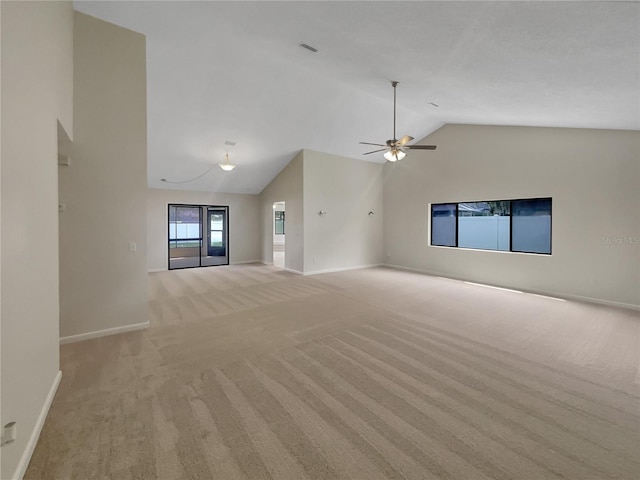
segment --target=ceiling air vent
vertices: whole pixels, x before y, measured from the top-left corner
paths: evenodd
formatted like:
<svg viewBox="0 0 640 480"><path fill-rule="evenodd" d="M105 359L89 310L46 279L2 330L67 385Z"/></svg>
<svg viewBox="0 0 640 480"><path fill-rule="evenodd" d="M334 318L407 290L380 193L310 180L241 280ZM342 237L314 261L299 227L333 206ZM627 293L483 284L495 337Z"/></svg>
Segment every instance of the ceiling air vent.
<svg viewBox="0 0 640 480"><path fill-rule="evenodd" d="M310 51L314 53L318 52L318 49L315 48L307 44L303 43L302 42L299 46Z"/></svg>

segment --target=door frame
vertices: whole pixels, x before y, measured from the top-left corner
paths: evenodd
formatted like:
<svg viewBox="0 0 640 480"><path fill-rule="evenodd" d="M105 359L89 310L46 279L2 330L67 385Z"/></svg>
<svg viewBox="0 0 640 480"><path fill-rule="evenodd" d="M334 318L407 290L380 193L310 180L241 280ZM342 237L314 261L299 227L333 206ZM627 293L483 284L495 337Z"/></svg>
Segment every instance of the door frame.
<svg viewBox="0 0 640 480"><path fill-rule="evenodd" d="M230 265L230 260L229 230L230 228L230 209L229 205L216 205L206 204L184 203L167 203L167 215L165 221L167 235L167 270L176 270L192 268L198 268ZM170 238L170 227L169 223L170 215L170 211L172 207L195 207L200 209L200 245L198 257L198 265L188 266L171 267L171 242L176 240ZM209 236L208 213L208 208L212 208L221 210L225 210L226 224L225 234L226 256L226 263L207 265L202 264L204 244L207 241L207 247L206 252L208 253ZM205 236L205 226L208 230Z"/></svg>
<svg viewBox="0 0 640 480"><path fill-rule="evenodd" d="M228 208L224 208L208 205L206 208L207 240L207 256L228 256ZM223 218L223 227L221 231L223 232L223 243L224 255L216 255L212 254L212 249L221 247L212 247L211 242L211 216L214 214L222 214Z"/></svg>

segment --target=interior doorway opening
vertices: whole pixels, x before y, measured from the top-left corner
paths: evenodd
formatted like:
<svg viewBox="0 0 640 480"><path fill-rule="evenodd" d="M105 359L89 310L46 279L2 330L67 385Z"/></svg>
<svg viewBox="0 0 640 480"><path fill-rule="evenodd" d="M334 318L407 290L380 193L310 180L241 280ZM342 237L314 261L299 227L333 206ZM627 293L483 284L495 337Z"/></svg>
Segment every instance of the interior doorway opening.
<svg viewBox="0 0 640 480"><path fill-rule="evenodd" d="M224 265L229 265L228 226L228 206L200 205L168 204L168 266L169 270L185 268Z"/></svg>
<svg viewBox="0 0 640 480"><path fill-rule="evenodd" d="M273 262L274 266L284 269L285 265L286 236L285 219L285 201L281 201L273 203Z"/></svg>

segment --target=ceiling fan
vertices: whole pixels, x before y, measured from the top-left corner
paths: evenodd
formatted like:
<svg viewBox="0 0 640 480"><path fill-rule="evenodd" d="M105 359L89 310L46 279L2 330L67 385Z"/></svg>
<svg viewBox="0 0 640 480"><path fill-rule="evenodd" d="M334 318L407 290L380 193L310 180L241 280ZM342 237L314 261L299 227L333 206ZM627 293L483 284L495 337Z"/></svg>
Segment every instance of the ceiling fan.
<svg viewBox="0 0 640 480"><path fill-rule="evenodd" d="M396 88L399 82L395 81L391 81L394 91L394 97L393 140L386 140L386 145L366 142L360 142L360 144L378 146L383 148L364 153L363 155L367 155L387 150L384 156L388 161L393 162L403 159L406 155L405 150L409 149L434 150L438 147L434 145L406 145L409 142L415 139L407 134L398 140L396 138Z"/></svg>

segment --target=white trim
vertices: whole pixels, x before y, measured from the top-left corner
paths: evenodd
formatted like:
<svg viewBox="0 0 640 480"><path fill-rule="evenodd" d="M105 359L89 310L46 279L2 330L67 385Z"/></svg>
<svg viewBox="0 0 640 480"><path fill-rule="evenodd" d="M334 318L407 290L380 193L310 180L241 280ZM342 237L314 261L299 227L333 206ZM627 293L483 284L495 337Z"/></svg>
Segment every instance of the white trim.
<svg viewBox="0 0 640 480"><path fill-rule="evenodd" d="M230 262L230 265L249 264L254 263L264 263L260 260L245 260L241 261L238 261Z"/></svg>
<svg viewBox="0 0 640 480"><path fill-rule="evenodd" d="M167 268L157 268L153 269L148 269L147 273L154 273L168 271Z"/></svg>
<svg viewBox="0 0 640 480"><path fill-rule="evenodd" d="M304 273L293 269L288 268L284 267L286 268L282 268L282 270L295 274L300 275L305 275Z"/></svg>
<svg viewBox="0 0 640 480"><path fill-rule="evenodd" d="M21 480L24 476L32 456L54 398L60 383L62 376L62 372L59 370L56 375L44 403L35 425L32 431L20 461L17 466L12 479Z"/></svg>
<svg viewBox="0 0 640 480"><path fill-rule="evenodd" d="M383 266L383 264L371 264L369 265L364 265L348 267L337 268L331 269L327 269L319 270L304 272L304 276L310 275L314 275L328 273L332 273L346 271L378 267Z"/></svg>
<svg viewBox="0 0 640 480"><path fill-rule="evenodd" d="M303 272L296 270L284 267L283 267L279 269L298 275L305 275ZM273 262L260 261L257 263L260 263L267 266L274 266Z"/></svg>
<svg viewBox="0 0 640 480"><path fill-rule="evenodd" d="M149 321L140 323L105 329L96 331L73 335L60 338L60 345L65 344L78 342L90 339L93 339L106 336L123 333L145 329L149 327Z"/></svg>
<svg viewBox="0 0 640 480"><path fill-rule="evenodd" d="M546 290L525 289L517 286L501 285L496 285L486 284L486 285L509 289L517 289L527 293L542 295L564 299L603 305L640 311L640 305L637 305L603 299ZM470 282L474 281L465 278L443 273L392 264L385 264L381 266L395 269L408 271L460 281ZM481 284L483 282L475 282Z"/></svg>

